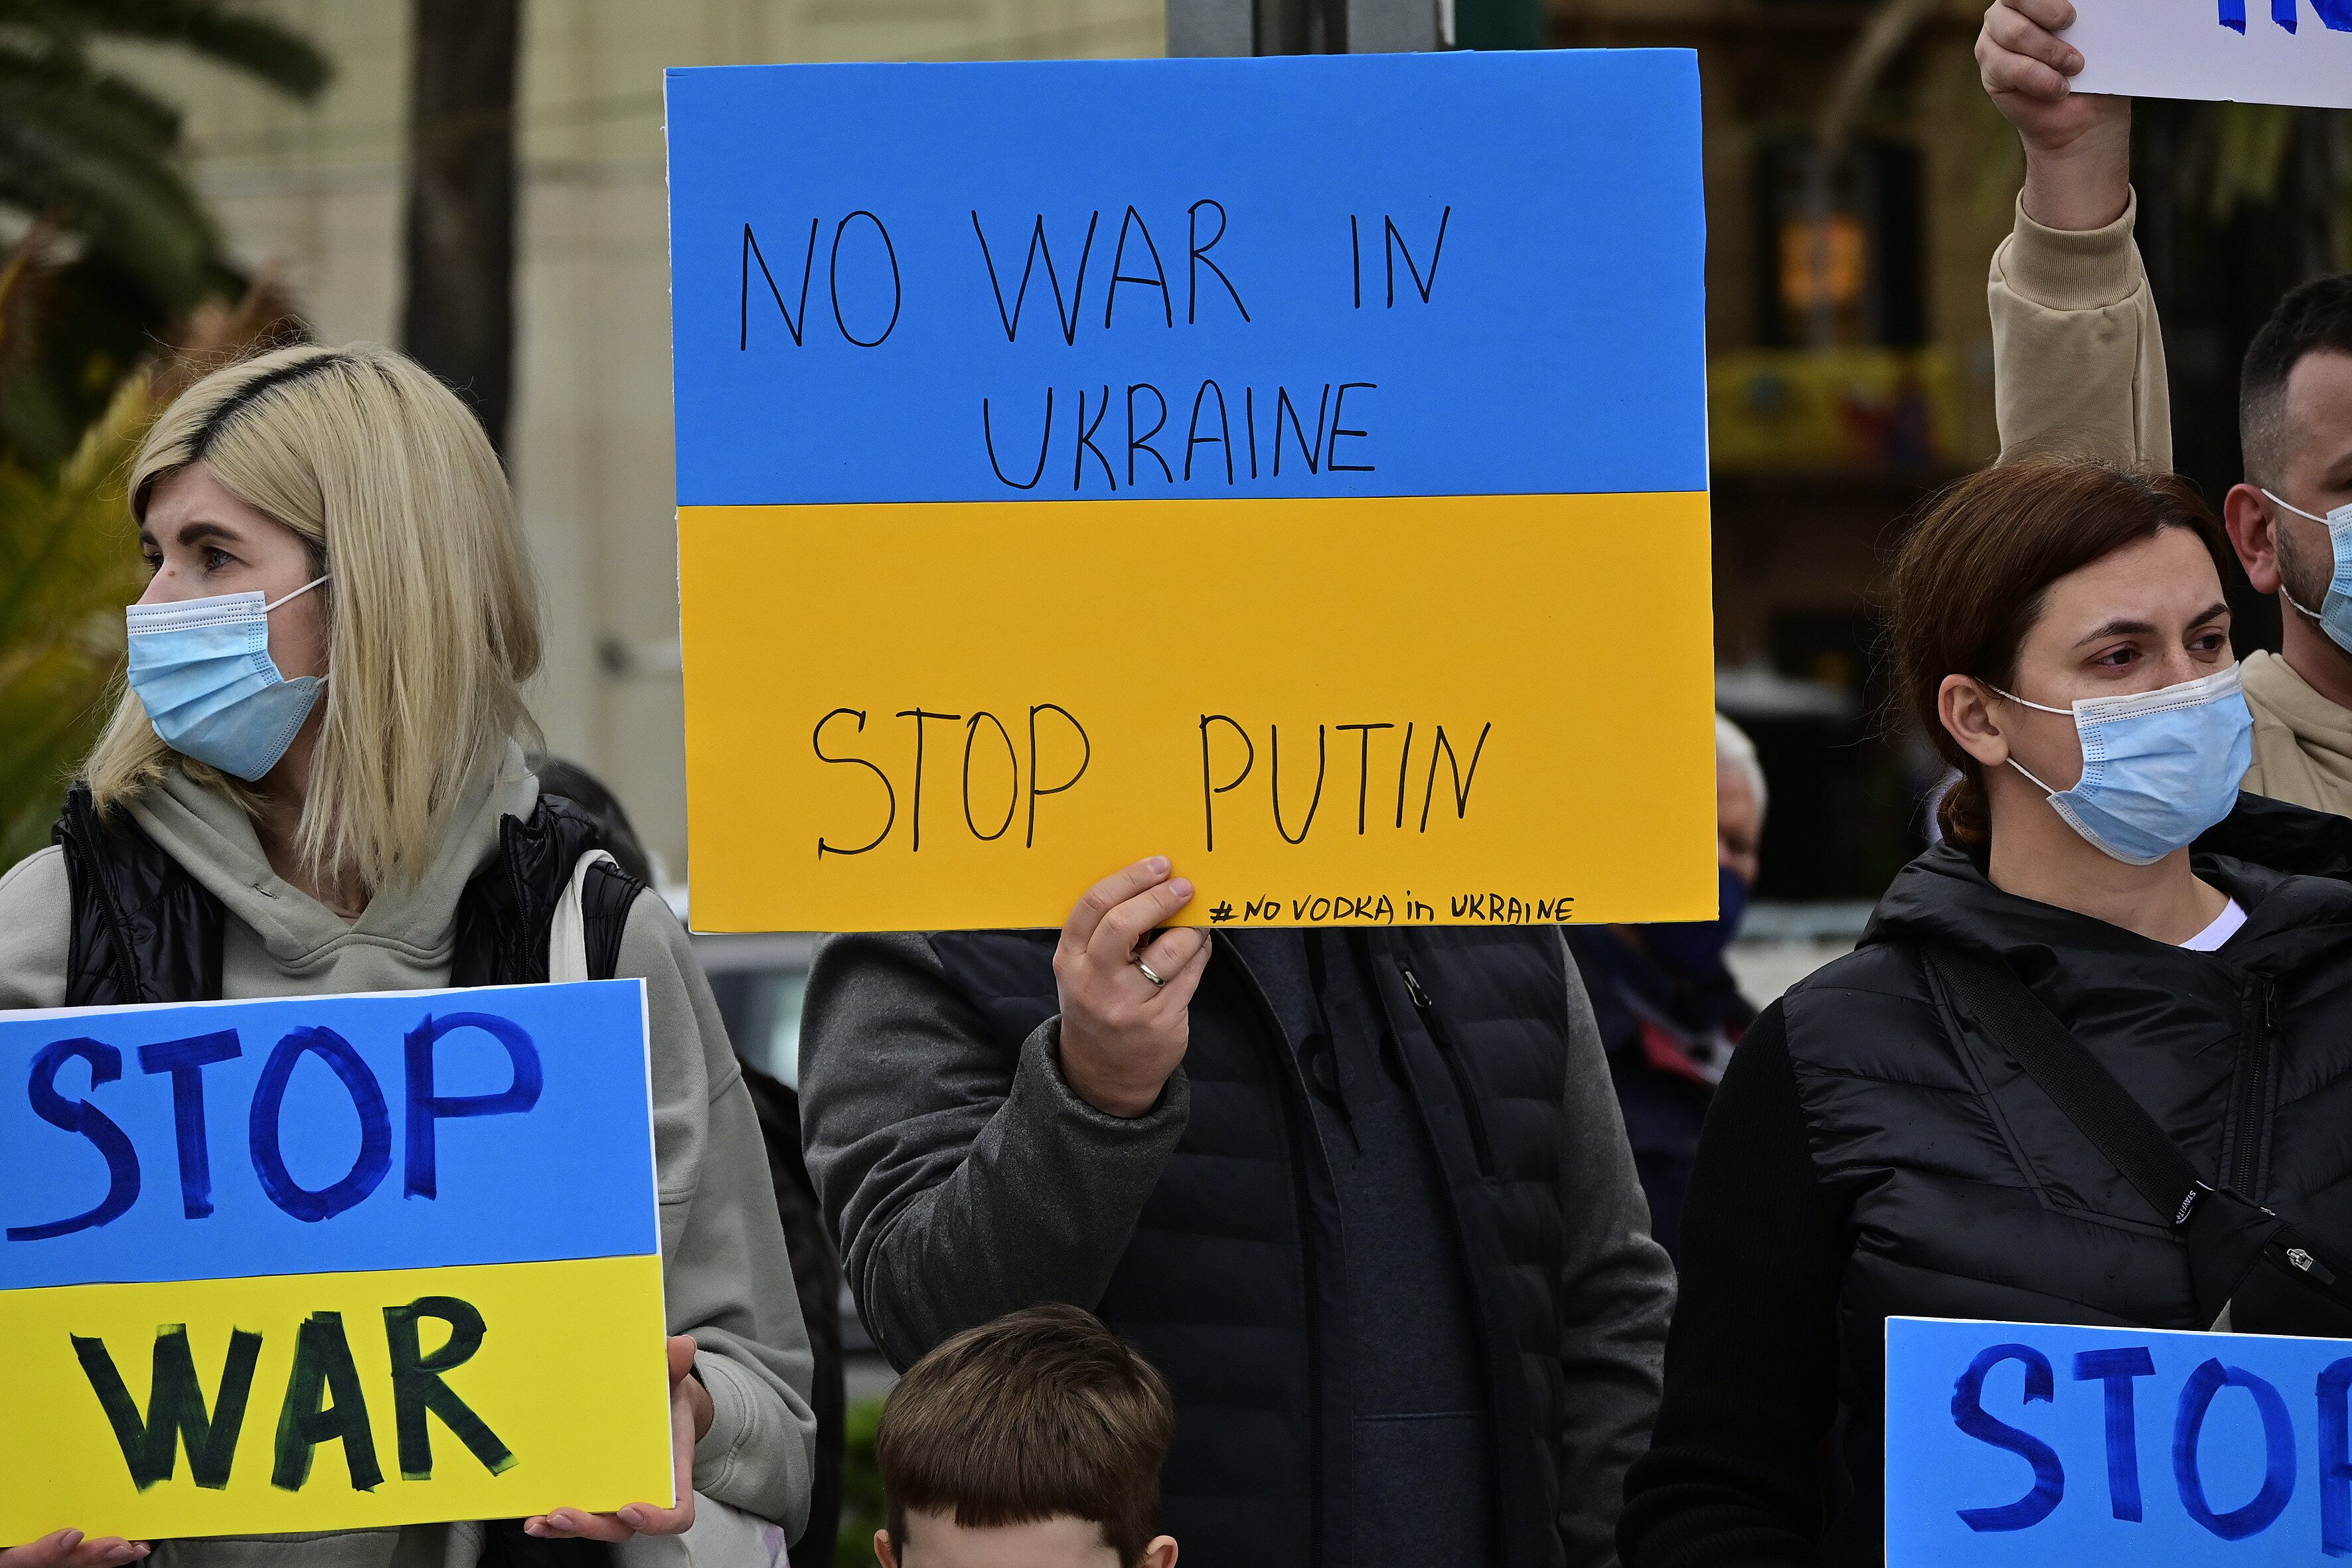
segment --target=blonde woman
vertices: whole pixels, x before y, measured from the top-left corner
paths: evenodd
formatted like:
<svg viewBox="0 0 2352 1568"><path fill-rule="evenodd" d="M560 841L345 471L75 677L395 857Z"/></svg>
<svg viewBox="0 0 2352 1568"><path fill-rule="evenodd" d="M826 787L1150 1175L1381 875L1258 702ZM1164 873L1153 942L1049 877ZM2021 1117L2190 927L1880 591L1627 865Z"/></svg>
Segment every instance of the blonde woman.
<svg viewBox="0 0 2352 1568"><path fill-rule="evenodd" d="M478 424L447 388L395 352L362 345L281 350L213 374L185 392L156 423L131 473L130 499L152 577L131 618L127 689L68 801L58 840L0 878L0 1008L415 989L546 979L552 913L596 836L589 818L541 793L523 754L538 739L520 692L541 657L531 577L503 474ZM208 1567L319 1561L352 1568L590 1559L639 1536L682 1534L705 1519L685 1545L702 1561L719 1530L759 1537L765 1520L797 1532L811 1488L810 1358L753 1110L688 941L661 900L599 862L580 884L589 971L645 980L648 1008L673 1397L682 1506L360 1533L335 1540L157 1542L157 1556ZM146 1545L61 1533L0 1555L0 1568L110 1568L149 1555Z"/></svg>

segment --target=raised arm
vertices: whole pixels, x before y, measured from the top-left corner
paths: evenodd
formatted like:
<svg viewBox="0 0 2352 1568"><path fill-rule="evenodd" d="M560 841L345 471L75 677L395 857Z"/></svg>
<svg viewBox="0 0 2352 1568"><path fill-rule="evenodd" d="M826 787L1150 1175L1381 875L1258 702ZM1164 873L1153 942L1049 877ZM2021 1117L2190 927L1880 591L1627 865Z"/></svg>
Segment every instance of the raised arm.
<svg viewBox="0 0 2352 1568"><path fill-rule="evenodd" d="M835 936L820 948L803 1009L803 1131L809 1165L866 1325L890 1361L902 1368L950 1335L1022 1307L1053 1300L1092 1309L1101 1298L1188 1118L1189 1089L1178 1066L1189 1041L1189 1002L1208 958L1207 938L1196 930L1169 931L1140 952L1162 984L1150 983L1134 963L1139 943L1191 896L1162 861L1146 861L1089 892L1052 952L1061 1009L1017 1041L1003 1037L950 981L928 939L920 934Z"/></svg>
<svg viewBox="0 0 2352 1568"><path fill-rule="evenodd" d="M1987 12L1976 50L1986 90L2020 133L2027 166L2014 231L1994 255L1989 291L1996 358L1996 402L2004 458L2062 450L2168 469L2172 462L2168 393L2159 322L2133 235L2137 207L2130 185L2130 100L2074 93L2071 80L2084 66L2081 52L2057 36L2075 20L2071 0L1995 0Z"/></svg>

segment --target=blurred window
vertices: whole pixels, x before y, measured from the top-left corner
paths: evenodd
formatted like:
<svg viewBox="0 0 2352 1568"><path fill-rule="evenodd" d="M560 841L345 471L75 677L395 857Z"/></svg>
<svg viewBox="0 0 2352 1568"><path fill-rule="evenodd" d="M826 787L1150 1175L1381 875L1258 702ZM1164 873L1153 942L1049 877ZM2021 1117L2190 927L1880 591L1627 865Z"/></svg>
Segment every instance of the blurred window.
<svg viewBox="0 0 2352 1568"><path fill-rule="evenodd" d="M801 1021L814 939L793 935L745 937L697 935L693 944L710 984L732 1044L744 1060L797 1089Z"/></svg>

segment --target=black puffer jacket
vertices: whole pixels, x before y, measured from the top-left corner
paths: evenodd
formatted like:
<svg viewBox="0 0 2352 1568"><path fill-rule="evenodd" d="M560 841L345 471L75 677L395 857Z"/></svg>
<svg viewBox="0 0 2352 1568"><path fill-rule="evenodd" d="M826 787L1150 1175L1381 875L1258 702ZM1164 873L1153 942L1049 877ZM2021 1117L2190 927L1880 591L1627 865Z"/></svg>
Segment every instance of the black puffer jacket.
<svg viewBox="0 0 2352 1568"><path fill-rule="evenodd" d="M2199 1329L2183 1249L2162 1220L2000 1047L1956 1011L1921 960L1922 946L1941 943L1995 958L2024 982L2172 1135L2203 1175L2291 1215L2329 1249L2352 1254L2352 826L2249 796L2196 859L2199 874L2244 904L2249 921L2219 952L2197 954L1996 889L1970 858L1946 846L1900 874L1856 952L1820 972L1769 1011L1733 1058L1703 1142L1685 1217L1682 1300L1668 1345L1666 1394L1652 1452L1631 1474L1619 1544L1628 1568L1880 1563L1884 1320L1892 1315Z"/></svg>

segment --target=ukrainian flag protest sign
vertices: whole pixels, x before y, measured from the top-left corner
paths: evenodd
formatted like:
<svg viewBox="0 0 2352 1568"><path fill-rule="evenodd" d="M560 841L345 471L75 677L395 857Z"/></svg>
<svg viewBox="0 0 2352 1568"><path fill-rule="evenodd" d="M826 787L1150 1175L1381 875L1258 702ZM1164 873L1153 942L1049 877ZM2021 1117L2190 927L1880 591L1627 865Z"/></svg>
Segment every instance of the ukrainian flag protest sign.
<svg viewBox="0 0 2352 1568"><path fill-rule="evenodd" d="M1710 918L1716 891L1700 106L1694 55L1643 51L673 69L667 86L681 581L694 925L713 931L1056 925L1090 882L1143 854L1167 853L1199 889L1191 924L1459 924Z"/></svg>
<svg viewBox="0 0 2352 1568"><path fill-rule="evenodd" d="M0 1015L0 1340L12 1357L0 1406L0 1542L30 1541L61 1527L137 1539L324 1531L673 1502L662 1281L642 984L632 981Z"/></svg>
<svg viewBox="0 0 2352 1568"><path fill-rule="evenodd" d="M1885 1562L1888 1568L2041 1568L2047 1564L2162 1563L2167 1568L2223 1568L2323 1563L2352 1556L2352 1342L2317 1338L1901 1318L1885 1321Z"/></svg>

